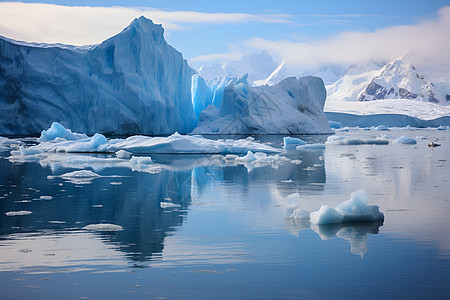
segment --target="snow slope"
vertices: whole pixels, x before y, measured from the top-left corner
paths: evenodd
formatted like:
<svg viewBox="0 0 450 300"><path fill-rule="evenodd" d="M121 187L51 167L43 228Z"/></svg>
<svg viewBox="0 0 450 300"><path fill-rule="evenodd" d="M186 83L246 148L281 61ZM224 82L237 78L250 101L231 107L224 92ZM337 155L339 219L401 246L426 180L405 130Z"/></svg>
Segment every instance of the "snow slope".
<svg viewBox="0 0 450 300"><path fill-rule="evenodd" d="M328 97L327 102L348 101L368 101L390 99L404 99L435 103L443 105L448 104L442 93L435 88L434 84L424 78L412 65L401 59L392 61L380 68L373 63L363 67L350 68L347 73L335 83L327 86Z"/></svg>
<svg viewBox="0 0 450 300"><path fill-rule="evenodd" d="M191 78L194 73L180 53L167 44L163 36L164 28L143 17L136 19L120 33L96 46L84 47L76 47L61 45L48 45L19 42L0 37L0 112L0 135L17 134L23 135L38 134L55 120L75 131L91 134L98 132L123 135L136 133L147 134L166 134L176 132L189 132L196 126L196 119L191 102Z"/></svg>
<svg viewBox="0 0 450 300"><path fill-rule="evenodd" d="M329 133L330 129L328 122L323 112L326 95L326 91L322 79L315 77L287 78L271 86L251 87L246 80L246 75L238 79L232 79L224 89L220 103L211 98L204 98L200 101L202 105L211 104L200 114L198 126L194 129L193 133L202 134L269 134L273 133L284 134L306 134ZM207 95L208 91L202 93Z"/></svg>

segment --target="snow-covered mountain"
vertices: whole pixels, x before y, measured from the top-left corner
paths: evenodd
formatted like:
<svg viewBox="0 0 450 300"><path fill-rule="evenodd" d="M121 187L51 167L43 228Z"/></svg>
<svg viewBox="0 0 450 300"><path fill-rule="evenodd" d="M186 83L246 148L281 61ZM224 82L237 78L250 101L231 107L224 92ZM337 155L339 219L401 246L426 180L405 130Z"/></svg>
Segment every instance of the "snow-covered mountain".
<svg viewBox="0 0 450 300"><path fill-rule="evenodd" d="M239 60L228 61L222 64L203 65L198 71L200 76L207 80L212 80L219 77L239 77L247 73L249 82L252 82L265 79L271 75L278 65L267 51L264 50L258 53L252 53L243 57Z"/></svg>
<svg viewBox="0 0 450 300"><path fill-rule="evenodd" d="M310 76L314 76L322 78L326 85L333 83L345 74L346 67L334 64L324 64L311 68L299 70L288 66L285 61L276 62L265 49L260 52L247 55L238 60L231 60L221 64L217 64L202 66L198 71L200 76L207 80L211 80L220 77L239 77L248 73L248 82L258 86L268 84L270 85L291 76L299 77Z"/></svg>
<svg viewBox="0 0 450 300"><path fill-rule="evenodd" d="M136 19L120 33L96 46L88 47L78 47L17 42L0 36L0 134L38 134L56 121L75 131L91 134L98 132L114 134L161 134L178 132L189 132L195 127L197 122L191 102L191 78L194 73L182 55L164 40L162 25L155 25L151 20L141 17Z"/></svg>
<svg viewBox="0 0 450 300"><path fill-rule="evenodd" d="M327 87L329 102L340 101L366 101L390 99L404 99L429 102L445 105L447 101L443 95L435 88L434 84L427 80L418 72L414 66L401 59L397 59L388 63L380 68L375 64L368 65L363 67L356 67L350 68L346 74L336 82Z"/></svg>

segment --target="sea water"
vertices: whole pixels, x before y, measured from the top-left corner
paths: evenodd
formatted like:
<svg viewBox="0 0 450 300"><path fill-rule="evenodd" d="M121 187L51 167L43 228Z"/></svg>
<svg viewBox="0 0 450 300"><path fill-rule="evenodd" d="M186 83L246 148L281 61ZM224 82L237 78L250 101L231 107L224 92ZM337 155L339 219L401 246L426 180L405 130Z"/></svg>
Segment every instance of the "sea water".
<svg viewBox="0 0 450 300"><path fill-rule="evenodd" d="M450 291L450 183L450 132L431 129L383 132L355 130L339 132L335 135L368 140L382 137L390 141L406 136L416 139L417 144L409 145L390 143L386 145L327 145L322 149L293 150L283 154L289 161L277 163L259 164L218 163L213 155L150 155L157 168L134 170L104 159L107 155L85 155L100 158L96 164L71 164L56 157L52 160L18 161L8 159L9 151L1 152L0 164L0 299L155 299L367 299L389 299L401 297L407 299L445 299ZM313 225L306 219L294 219L286 215L290 195L297 193L296 206L308 212L315 211L325 204L334 207L350 198L350 193L360 189L366 190L370 204L378 205L385 216L385 221L328 225ZM257 141L270 142L274 147L282 148L284 136L254 136ZM83 179L62 175L85 169L96 175ZM307 142L324 143L326 136L300 137ZM440 143L440 147L427 147L430 141Z"/></svg>

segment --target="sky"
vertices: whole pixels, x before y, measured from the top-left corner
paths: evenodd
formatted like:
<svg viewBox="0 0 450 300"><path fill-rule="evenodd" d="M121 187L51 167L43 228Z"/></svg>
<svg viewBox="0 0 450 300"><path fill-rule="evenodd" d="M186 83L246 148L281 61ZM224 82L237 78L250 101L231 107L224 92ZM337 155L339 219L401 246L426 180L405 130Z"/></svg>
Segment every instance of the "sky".
<svg viewBox="0 0 450 300"><path fill-rule="evenodd" d="M14 39L32 42L61 43L78 45L95 44L121 31L136 17L143 15L164 26L166 40L186 57L191 66L198 68L202 65L237 59L243 55L267 49L278 62L282 60L298 69L309 68L325 63L347 65L367 62L371 60L390 60L408 54L416 64L426 66L443 76L450 74L450 59L447 53L450 48L450 2L446 1L379 0L375 1L286 1L282 0L236 1L138 1L103 1L61 1L32 1L12 2L0 1L0 35Z"/></svg>

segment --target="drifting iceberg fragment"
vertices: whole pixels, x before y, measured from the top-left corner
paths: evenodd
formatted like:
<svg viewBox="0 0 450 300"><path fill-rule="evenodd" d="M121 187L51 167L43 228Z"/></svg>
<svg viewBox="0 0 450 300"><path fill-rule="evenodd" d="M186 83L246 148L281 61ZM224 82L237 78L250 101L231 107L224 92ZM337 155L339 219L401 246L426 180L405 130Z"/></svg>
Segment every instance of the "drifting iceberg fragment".
<svg viewBox="0 0 450 300"><path fill-rule="evenodd" d="M80 171L75 171L63 174L61 177L63 179L74 184L90 184L94 179L103 177L91 171L87 170L78 170Z"/></svg>
<svg viewBox="0 0 450 300"><path fill-rule="evenodd" d="M168 202L160 202L160 206L162 209L169 208L175 208L182 207L180 206L182 205Z"/></svg>
<svg viewBox="0 0 450 300"><path fill-rule="evenodd" d="M416 139L410 138L406 136L401 136L401 137L393 141L393 143L398 144L413 145L417 144L417 143Z"/></svg>
<svg viewBox="0 0 450 300"><path fill-rule="evenodd" d="M365 191L363 189L352 193L350 199L340 204L334 208L324 205L318 211L310 213L311 223L320 225L323 224L336 224L344 222L359 222L383 220L385 215L379 211L379 207L375 205L368 205L368 197Z"/></svg>
<svg viewBox="0 0 450 300"><path fill-rule="evenodd" d="M344 218L344 215L335 209L327 205L322 205L318 211L310 213L310 222L313 224L335 224L342 223Z"/></svg>
<svg viewBox="0 0 450 300"><path fill-rule="evenodd" d="M123 231L124 229L122 226L113 224L103 223L99 223L101 224L91 224L84 227L82 229L90 231L109 231L107 232L114 231Z"/></svg>
<svg viewBox="0 0 450 300"><path fill-rule="evenodd" d="M284 137L283 140L284 143L283 148L285 150L291 150L296 148L296 146L300 145L304 145L307 143L302 140L298 138L288 137Z"/></svg>
<svg viewBox="0 0 450 300"><path fill-rule="evenodd" d="M365 139L367 140L359 139L354 139L349 137L343 136L331 136L327 138L326 144L331 145L385 145L390 144L388 140L382 137L378 137L374 139Z"/></svg>
<svg viewBox="0 0 450 300"><path fill-rule="evenodd" d="M5 215L8 216L22 216L32 214L32 212L30 211L22 210L20 211L14 211L6 212Z"/></svg>
<svg viewBox="0 0 450 300"><path fill-rule="evenodd" d="M130 158L132 154L133 153L124 150L120 150L115 153L117 158L126 159Z"/></svg>
<svg viewBox="0 0 450 300"><path fill-rule="evenodd" d="M42 131L40 136L37 140L41 142L47 141L51 141L60 138L68 140L77 140L85 138L88 136L84 134L74 133L69 129L67 129L63 126L57 122L53 122L50 128Z"/></svg>

